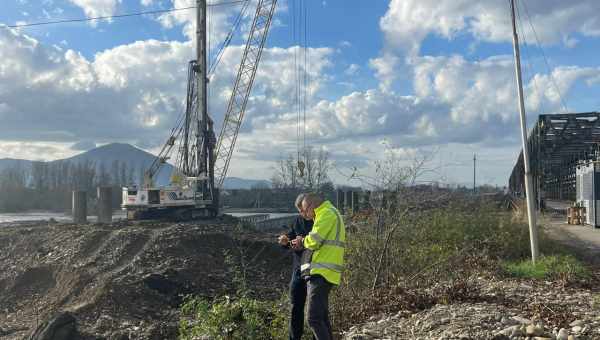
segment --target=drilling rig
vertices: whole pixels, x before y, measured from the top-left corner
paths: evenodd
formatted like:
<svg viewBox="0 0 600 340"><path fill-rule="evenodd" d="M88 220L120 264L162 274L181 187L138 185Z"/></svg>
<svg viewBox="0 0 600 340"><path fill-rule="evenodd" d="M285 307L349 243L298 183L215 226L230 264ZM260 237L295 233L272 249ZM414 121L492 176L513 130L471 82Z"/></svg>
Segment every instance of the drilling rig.
<svg viewBox="0 0 600 340"><path fill-rule="evenodd" d="M219 215L219 189L223 186L253 84L276 6L278 0L259 0L234 84L218 140L215 135L213 121L208 112L208 95L207 30L207 0L197 0L197 59L189 62L188 79L185 114L180 118L163 147L149 168L145 170L143 183L140 187L134 186L124 187L122 194L122 208L127 211L128 219L161 218L188 219L205 217L210 218ZM169 186L159 187L154 184L154 177L169 159L173 149L177 150L175 169ZM248 6L249 0L243 5Z"/></svg>

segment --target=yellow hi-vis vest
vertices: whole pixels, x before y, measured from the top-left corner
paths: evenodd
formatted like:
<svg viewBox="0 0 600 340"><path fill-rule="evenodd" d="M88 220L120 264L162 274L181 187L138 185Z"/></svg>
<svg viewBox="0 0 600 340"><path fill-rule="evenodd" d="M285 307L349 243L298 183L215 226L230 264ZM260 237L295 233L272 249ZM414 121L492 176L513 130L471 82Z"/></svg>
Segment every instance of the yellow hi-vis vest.
<svg viewBox="0 0 600 340"><path fill-rule="evenodd" d="M315 209L315 216L312 230L304 239L303 243L304 247L312 251L312 258L310 262L302 264L301 271L310 270L310 275L320 275L332 284L339 285L344 264L345 234L345 227L341 215L338 211L329 201L325 201L319 207Z"/></svg>

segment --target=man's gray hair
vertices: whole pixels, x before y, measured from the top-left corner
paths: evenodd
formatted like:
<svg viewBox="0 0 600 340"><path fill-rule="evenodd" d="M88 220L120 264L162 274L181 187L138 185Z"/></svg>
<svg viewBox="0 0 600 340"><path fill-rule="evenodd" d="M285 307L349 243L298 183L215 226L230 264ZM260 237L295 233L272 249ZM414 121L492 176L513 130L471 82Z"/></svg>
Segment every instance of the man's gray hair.
<svg viewBox="0 0 600 340"><path fill-rule="evenodd" d="M304 199L306 195L305 193L300 193L297 197L295 201L295 207L299 209L301 209L302 202Z"/></svg>
<svg viewBox="0 0 600 340"><path fill-rule="evenodd" d="M303 200L312 205L316 207L317 206L324 202L324 198L318 193L311 192L313 193L306 193L304 196Z"/></svg>

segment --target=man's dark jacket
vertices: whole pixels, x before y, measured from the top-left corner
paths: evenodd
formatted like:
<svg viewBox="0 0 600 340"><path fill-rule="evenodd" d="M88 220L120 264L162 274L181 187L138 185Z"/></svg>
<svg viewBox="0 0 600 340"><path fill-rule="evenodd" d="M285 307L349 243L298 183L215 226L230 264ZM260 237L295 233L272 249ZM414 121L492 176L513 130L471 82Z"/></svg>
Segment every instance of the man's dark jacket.
<svg viewBox="0 0 600 340"><path fill-rule="evenodd" d="M313 221L304 219L300 216L298 216L291 227L287 234L287 236L290 241L294 240L298 236L305 237L312 229ZM301 259L303 250L298 251L293 251L293 268L292 266L293 273L300 269L301 263Z"/></svg>

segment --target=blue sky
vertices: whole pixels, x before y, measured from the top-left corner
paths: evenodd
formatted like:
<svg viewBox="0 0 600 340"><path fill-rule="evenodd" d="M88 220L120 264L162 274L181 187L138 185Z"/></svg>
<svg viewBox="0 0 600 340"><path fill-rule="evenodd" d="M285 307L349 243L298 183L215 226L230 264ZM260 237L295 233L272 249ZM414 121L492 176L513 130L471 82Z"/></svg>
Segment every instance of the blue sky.
<svg viewBox="0 0 600 340"><path fill-rule="evenodd" d="M366 1L352 0L281 0L258 74L230 174L255 178L270 178L276 160L297 149L295 93L295 72L293 58L298 56L292 33L293 9L305 6L308 14L308 67L310 86L307 103L307 139L310 146L328 149L338 171L331 175L340 184L348 181L341 173L352 172L353 167L370 174L374 163L392 154L408 161L416 155L436 150L432 162L437 170L428 180L464 184L470 183L473 152L481 159L480 174L483 183L505 185L520 148L509 14L506 2L493 0L477 1L389 0ZM124 18L107 21L49 25L12 30L0 26L0 120L0 157L55 159L82 152L72 145L129 142L153 152L159 147L180 112L185 93L186 63L193 55L194 10ZM592 0L574 2L530 0L520 5L523 69L529 125L539 113L561 112L565 101L569 112L597 111L600 106L600 62L597 55L600 50L600 3ZM0 23L7 25L184 7L195 4L193 0L14 0L3 2ZM237 34L211 83L213 114L217 123L221 118L243 44L243 34ZM225 37L241 5L213 7L213 43ZM535 41L526 8L542 48ZM251 18L247 16L241 25L245 31ZM25 98L38 98L36 104ZM385 139L390 147L380 146Z"/></svg>

